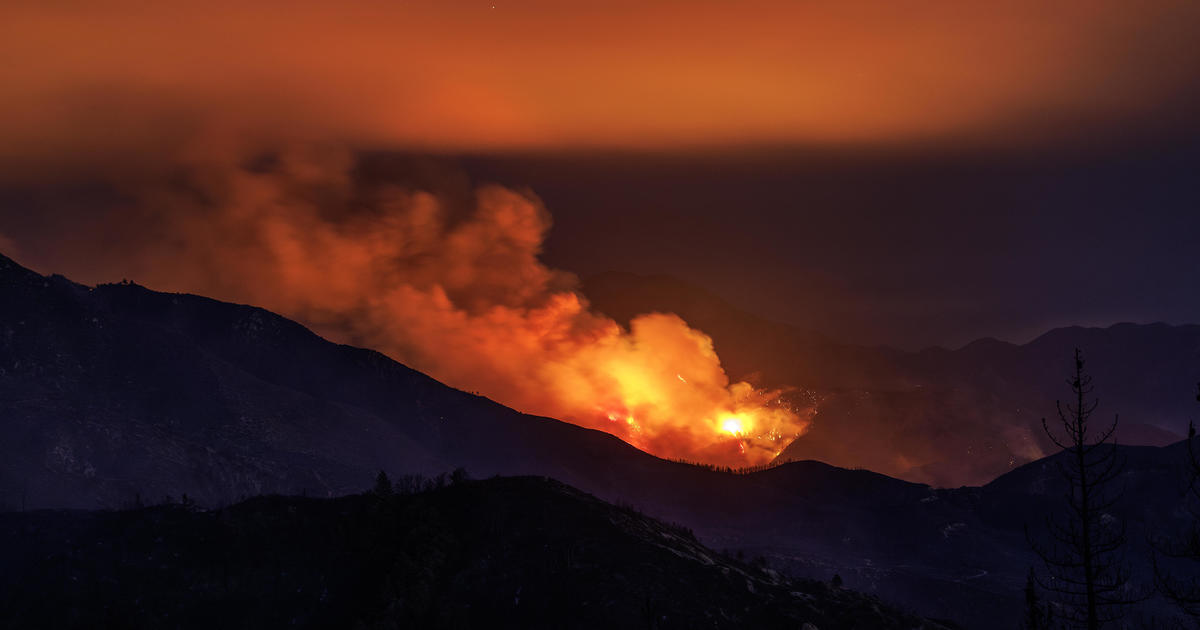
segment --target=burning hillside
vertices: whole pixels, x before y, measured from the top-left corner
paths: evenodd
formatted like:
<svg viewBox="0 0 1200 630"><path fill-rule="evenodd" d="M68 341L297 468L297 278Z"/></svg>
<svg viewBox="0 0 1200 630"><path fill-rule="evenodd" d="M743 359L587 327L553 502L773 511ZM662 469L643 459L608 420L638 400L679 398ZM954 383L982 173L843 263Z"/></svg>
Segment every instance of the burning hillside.
<svg viewBox="0 0 1200 630"><path fill-rule="evenodd" d="M806 417L781 402L781 392L729 380L708 336L671 313L649 313L634 318L628 328L589 308L572 275L547 267L538 259L551 217L533 193L494 186L478 187L468 208L457 208L431 193L406 187L362 181L348 152L299 150L256 161L194 159L172 185L141 186L131 198L137 215L156 226L154 239L139 238L122 248L129 276L157 288L193 292L257 304L297 319L333 339L372 347L456 387L480 393L522 411L559 418L612 433L659 456L734 466L759 464L770 460L806 427Z"/></svg>

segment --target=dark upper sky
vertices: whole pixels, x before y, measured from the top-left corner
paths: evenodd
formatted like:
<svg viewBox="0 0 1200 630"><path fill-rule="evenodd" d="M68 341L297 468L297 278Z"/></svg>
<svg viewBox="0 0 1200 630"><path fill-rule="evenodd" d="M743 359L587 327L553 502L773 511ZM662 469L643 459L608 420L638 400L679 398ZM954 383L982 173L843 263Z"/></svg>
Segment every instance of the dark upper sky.
<svg viewBox="0 0 1200 630"><path fill-rule="evenodd" d="M547 245L547 260L585 275L609 269L670 274L712 290L750 310L857 341L915 347L933 344L958 345L983 335L1023 342L1055 325L1105 325L1120 321L1200 322L1200 188L1197 184L1200 144L1181 137L1177 142L1072 154L1037 152L985 153L896 152L878 155L778 153L770 157L663 158L639 157L481 161L472 169L481 176L531 186L554 212L556 224Z"/></svg>
<svg viewBox="0 0 1200 630"><path fill-rule="evenodd" d="M22 60L0 68L0 247L33 266L95 281L120 272L119 252L131 246L127 232L155 236L119 203L199 165L305 143L439 157L397 161L389 176L458 192L482 180L529 188L543 199L556 220L544 253L550 264L585 275L610 269L676 275L768 316L867 343L956 345L985 334L1022 342L1050 326L1138 321L1200 322L1197 171L1200 149L1193 113L1200 102L1200 6L1193 2L930 3L904 8L889 2L850 3L621 1L590 6L545 1L289 3L172 3L151 8L127 2L39 3L18 0L0 9L0 58Z"/></svg>

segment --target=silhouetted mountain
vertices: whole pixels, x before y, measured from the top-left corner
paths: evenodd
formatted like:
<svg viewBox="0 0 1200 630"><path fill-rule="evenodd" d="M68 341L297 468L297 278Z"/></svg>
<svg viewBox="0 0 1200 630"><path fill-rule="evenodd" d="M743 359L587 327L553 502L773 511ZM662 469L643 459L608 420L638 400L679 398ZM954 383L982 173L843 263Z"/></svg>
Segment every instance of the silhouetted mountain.
<svg viewBox="0 0 1200 630"><path fill-rule="evenodd" d="M1053 330L1022 346L984 338L956 350L933 348L918 352L850 345L747 313L700 289L668 277L610 273L586 279L585 292L597 308L624 321L640 312L672 311L710 335L731 377L753 376L764 385L797 387L792 396L796 404L817 406L812 428L782 453L781 459L816 459L847 467L866 467L906 479L943 486L984 483L1014 467L1053 452L1040 427L1041 417L1055 417L1054 403L1065 391L1064 379L1075 347L1085 350L1102 405L1098 413L1122 415L1117 437L1120 443L1162 446L1181 439L1192 414L1190 393L1200 378L1200 326L1118 324L1105 329L1073 327Z"/></svg>
<svg viewBox="0 0 1200 630"><path fill-rule="evenodd" d="M84 287L57 276L43 277L0 257L0 412L6 435L0 450L0 502L15 507L115 507L131 503L137 495L150 500L187 493L203 504L216 504L269 491L331 496L349 493L374 471L435 473L463 465L485 474L547 473L565 481L600 481L591 475L619 463L622 470L661 463L607 434L556 421L524 415L480 397L454 390L372 351L329 343L296 323L258 308L223 303L197 296L157 293L129 283Z"/></svg>
<svg viewBox="0 0 1200 630"><path fill-rule="evenodd" d="M337 499L262 497L208 513L169 505L118 512L41 512L0 515L0 553L8 569L0 574L0 625L7 627L198 627L629 628L797 628L944 628L883 604L876 599L818 581L792 579L707 549L685 528L668 525L543 478L522 477L459 483L409 496L356 495Z"/></svg>
<svg viewBox="0 0 1200 630"><path fill-rule="evenodd" d="M84 287L60 277L43 277L0 257L0 501L10 508L118 507L183 495L209 508L263 492L333 496L354 492L383 468L394 478L407 473L432 474L463 466L476 475L548 475L606 500L630 504L656 517L687 525L710 548L746 551L791 574L826 581L838 572L849 588L875 593L930 617L951 619L973 628L1012 628L1017 622L1025 573L1034 560L1023 536L1023 523L1041 523L1046 485L1035 474L1042 463L1021 467L988 486L942 490L862 470L848 470L813 461L800 461L744 476L656 459L607 434L548 419L524 415L477 396L454 390L372 351L329 343L293 322L263 310L187 295L163 294L130 284ZM1124 479L1140 492L1118 515L1166 525L1179 520L1181 495L1168 481L1166 465L1182 458L1182 446L1136 450ZM895 407L885 396L919 396L926 388L904 392L843 392L836 399L880 406L880 417ZM953 444L956 425L948 422L938 444ZM912 441L921 435L922 416L914 411ZM863 448L888 436L859 435ZM957 404L972 409L967 395Z"/></svg>

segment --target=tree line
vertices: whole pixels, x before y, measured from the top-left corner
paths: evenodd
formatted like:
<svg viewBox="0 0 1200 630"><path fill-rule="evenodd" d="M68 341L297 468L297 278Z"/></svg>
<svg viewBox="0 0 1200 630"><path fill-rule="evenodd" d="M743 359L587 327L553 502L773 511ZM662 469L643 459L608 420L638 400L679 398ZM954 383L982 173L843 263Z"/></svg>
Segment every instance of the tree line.
<svg viewBox="0 0 1200 630"><path fill-rule="evenodd" d="M1111 422L1095 423L1093 417L1099 405L1082 353L1077 348L1068 382L1072 394L1067 401L1056 401L1057 421L1042 420L1042 429L1061 454L1055 461L1066 488L1061 499L1059 514L1047 516L1037 535L1027 524L1025 536L1041 563L1040 570L1030 567L1025 588L1025 608L1021 626L1026 630L1075 629L1099 630L1104 627L1157 627L1157 620L1133 619L1134 606L1159 593L1200 626L1200 526L1200 448L1196 447L1195 423L1189 424L1185 467L1186 506L1191 515L1189 531L1150 535L1154 573L1154 586L1135 584L1124 554L1127 537L1126 523L1110 511L1122 499L1123 489L1118 486L1125 464L1114 437L1120 416L1113 415Z"/></svg>

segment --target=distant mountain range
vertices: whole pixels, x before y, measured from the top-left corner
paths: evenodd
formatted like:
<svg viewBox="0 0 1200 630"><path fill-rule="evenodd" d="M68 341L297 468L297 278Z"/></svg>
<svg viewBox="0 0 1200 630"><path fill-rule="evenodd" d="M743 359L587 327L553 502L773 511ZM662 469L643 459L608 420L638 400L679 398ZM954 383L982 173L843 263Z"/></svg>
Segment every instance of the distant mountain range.
<svg viewBox="0 0 1200 630"><path fill-rule="evenodd" d="M187 295L159 293L131 284L86 287L57 276L44 277L0 256L0 502L8 509L121 507L187 497L202 506L217 506L268 492L330 498L359 491L382 469L394 478L409 473L435 474L463 466L478 479L498 475L547 475L608 501L631 505L659 519L684 524L709 548L743 551L793 575L826 581L838 572L849 588L872 592L930 618L947 619L975 628L1013 628L1017 621L1025 572L1034 563L1022 531L1055 507L1052 459L1023 465L984 486L941 490L863 470L849 470L814 461L799 461L745 476L657 459L607 434L546 418L524 415L483 398L449 388L376 352L329 343L294 322L258 308ZM916 354L850 347L841 375L850 378L856 365L880 366L843 391L813 389L821 400L843 401L818 413L813 435L829 424L856 436L863 457L889 438L880 432L891 416L891 396L920 398L922 387L887 389L874 383L896 378L895 365L936 365L962 386L961 408L973 409L971 396L990 383L1005 385L989 398L992 409L1001 409L1011 391L1033 396L1008 380L1016 364L1048 375L1050 389L1062 382L1057 358L1039 366L1025 356L1038 342L1022 347L994 344ZM1167 531L1188 517L1178 483L1184 444L1163 447L1124 447L1128 492L1116 515L1128 520L1138 580L1148 580L1144 532ZM1155 326L1069 331L1081 337L1115 335L1124 340L1091 350L1102 395L1107 393L1106 352L1125 352L1124 371L1151 364L1131 339L1176 339L1189 329ZM897 431L896 451L931 435L937 438L933 452L958 443L954 432L981 420L946 422L940 434L924 426L925 415L914 412L909 435ZM857 400L880 408L858 431L850 428L862 415L835 424L824 419ZM1146 377L1128 391L1175 392L1176 378ZM1146 353L1162 353L1183 370L1191 351L1152 344ZM748 358L711 330L734 370ZM838 373L805 358L800 372L831 379ZM1182 390L1181 416L1195 397L1190 385ZM972 353L1011 357L994 367ZM876 364L874 356L897 357L896 363ZM973 434L1008 422L1006 415Z"/></svg>
<svg viewBox="0 0 1200 630"><path fill-rule="evenodd" d="M1069 394L1066 380L1075 347L1083 350L1096 384L1100 416L1121 415L1117 438L1122 444L1162 446L1182 439L1189 420L1198 417L1193 394L1200 379L1200 326L1118 324L1104 329L1075 327L1055 329L1022 346L985 338L955 350L933 348L918 352L852 345L747 313L711 294L670 277L612 273L586 279L583 290L597 309L625 322L640 312L672 311L711 336L729 374L736 379L752 374L763 385L796 387L791 396L798 406L816 405L817 412L810 430L781 454L781 459L816 459L844 467L863 467L906 479L946 487L981 483L1054 450L1040 428L1042 417L1055 418L1055 400Z"/></svg>

